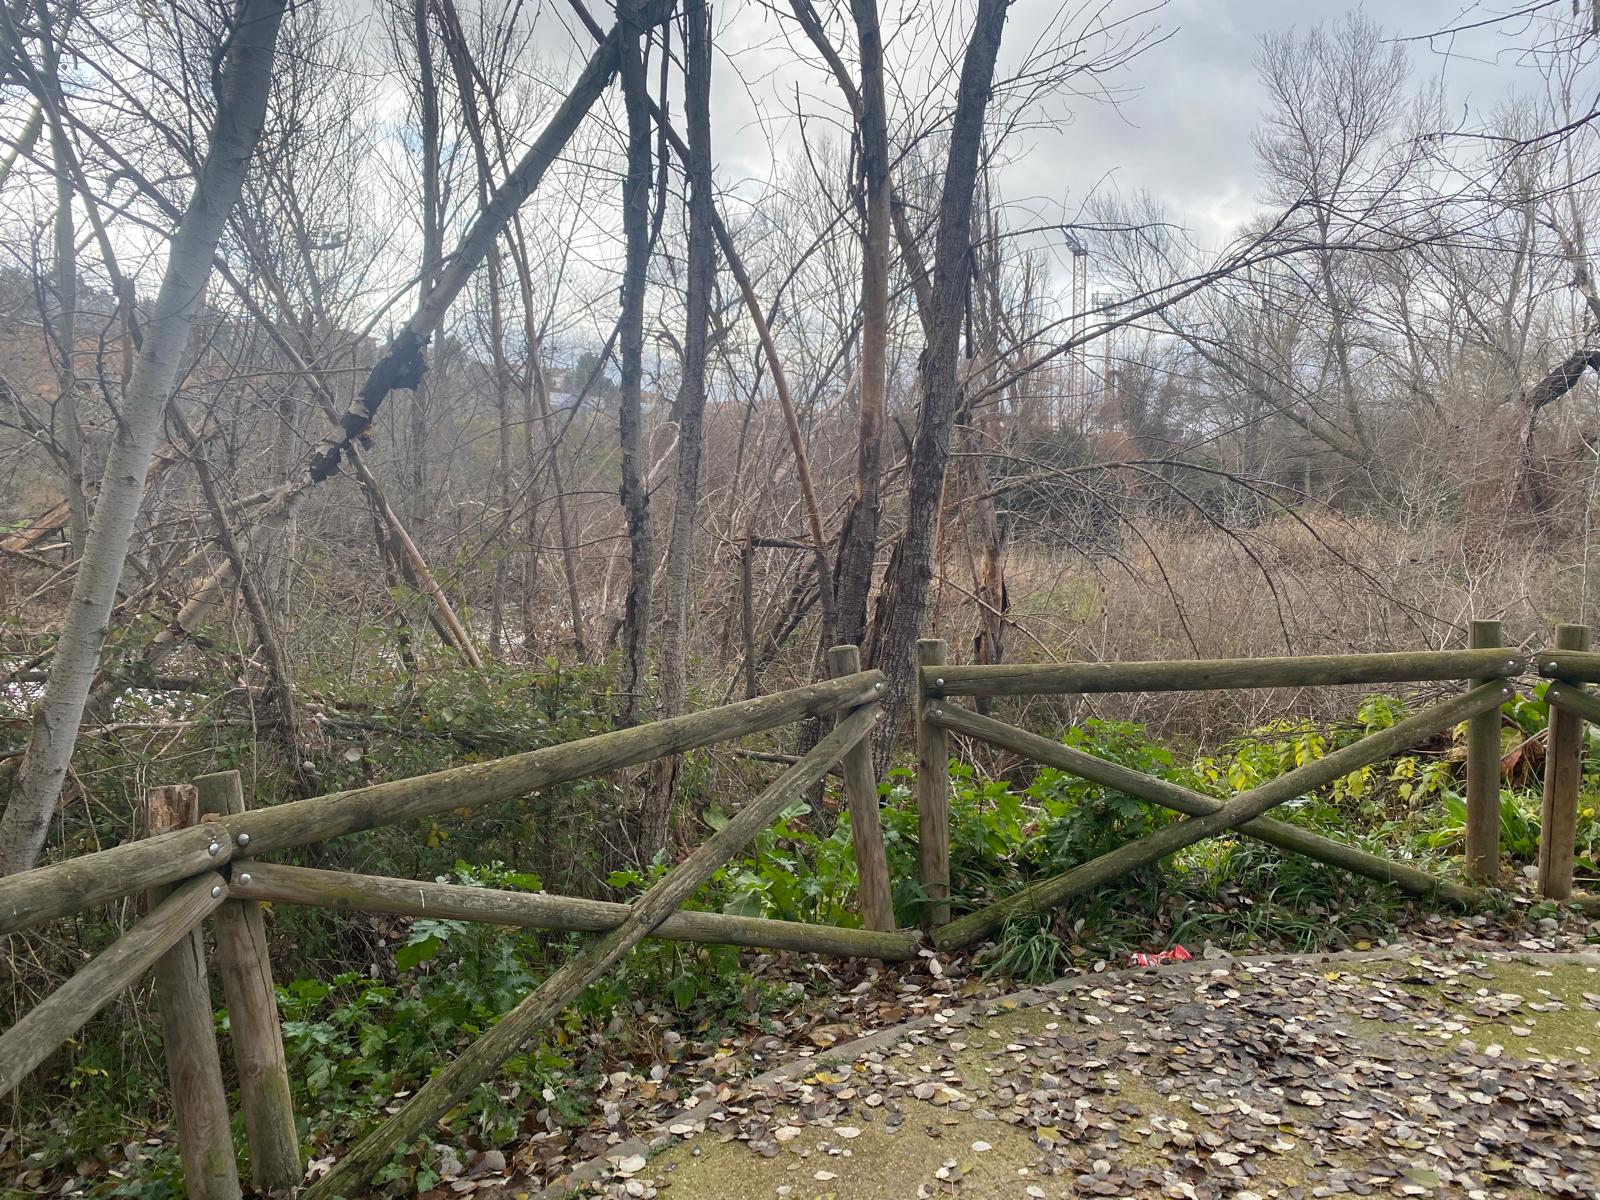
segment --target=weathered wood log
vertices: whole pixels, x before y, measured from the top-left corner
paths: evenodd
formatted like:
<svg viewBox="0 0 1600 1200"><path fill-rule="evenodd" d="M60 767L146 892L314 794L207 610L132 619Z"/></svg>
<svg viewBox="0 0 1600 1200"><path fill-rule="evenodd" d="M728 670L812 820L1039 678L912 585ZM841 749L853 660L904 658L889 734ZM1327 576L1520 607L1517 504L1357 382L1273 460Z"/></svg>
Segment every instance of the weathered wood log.
<svg viewBox="0 0 1600 1200"><path fill-rule="evenodd" d="M210 871L184 883L117 940L76 973L0 1037L0 1096L6 1095L123 990L133 985L165 953L222 903L227 893L222 875Z"/></svg>
<svg viewBox="0 0 1600 1200"><path fill-rule="evenodd" d="M1225 802L953 705L940 705L935 720L949 731L980 740L1066 772L1190 816L1202 816L1219 810ZM1275 818L1263 816L1241 825L1234 831L1283 850L1299 854L1399 888L1413 894L1438 898L1467 907L1476 907L1486 900L1483 892L1435 877L1423 870L1352 847Z"/></svg>
<svg viewBox="0 0 1600 1200"><path fill-rule="evenodd" d="M1492 883L1498 878L1500 850L1501 712L1494 708L1472 718L1468 721L1465 790L1466 809L1465 865L1468 878L1481 883ZM1475 620L1471 623L1470 641L1473 648L1498 648L1502 641L1501 622L1492 620Z"/></svg>
<svg viewBox="0 0 1600 1200"><path fill-rule="evenodd" d="M226 863L234 850L221 823L208 823L196 827L166 833L0 879L0 935L188 877Z"/></svg>
<svg viewBox="0 0 1600 1200"><path fill-rule="evenodd" d="M223 985L248 1146L251 1179L256 1191L270 1195L296 1187L303 1181L303 1169L262 912L259 902L234 898L223 904L213 919L217 961ZM227 815L242 814L247 807L238 770L201 776L195 780L201 810ZM234 879L249 880L255 864L243 862Z"/></svg>
<svg viewBox="0 0 1600 1200"><path fill-rule="evenodd" d="M1046 879L933 931L933 942L943 950L964 947L995 931L1015 914L1045 912L1065 901L1206 838L1233 829L1310 790L1324 786L1357 769L1382 760L1501 702L1512 693L1509 685L1494 682L1437 703L1385 729L1230 799L1212 812L1175 823L1052 878Z"/></svg>
<svg viewBox="0 0 1600 1200"><path fill-rule="evenodd" d="M934 928L950 921L949 842L949 745L943 728L925 718L926 704L931 688L944 686L946 643L941 639L922 639L917 642L918 672L917 768L916 783L920 863L920 882L928 903L924 913L924 926Z"/></svg>
<svg viewBox="0 0 1600 1200"><path fill-rule="evenodd" d="M487 1078L531 1036L548 1024L589 985L607 972L707 882L711 875L787 807L823 780L827 767L869 732L876 719L876 705L858 709L831 731L798 763L714 832L700 847L632 904L626 920L569 960L459 1056L444 1067L385 1123L368 1134L325 1176L306 1191L302 1200L322 1200L353 1195L398 1148L429 1127Z"/></svg>
<svg viewBox="0 0 1600 1200"><path fill-rule="evenodd" d="M189 1200L240 1200L241 1191L213 1019L203 931L197 927L178 939L155 963L155 990L185 1189ZM155 834L194 823L198 816L197 789L186 784L152 788L146 793L147 830ZM168 889L159 887L150 892L151 908L159 906ZM214 899L226 898L226 886L213 884Z"/></svg>
<svg viewBox="0 0 1600 1200"><path fill-rule="evenodd" d="M1556 679L1548 685L1545 695L1546 701L1551 705L1576 714L1591 724L1600 725L1600 698L1582 689L1579 685Z"/></svg>
<svg viewBox="0 0 1600 1200"><path fill-rule="evenodd" d="M251 854L309 844L343 834L477 806L724 741L862 704L882 696L883 674L873 671L774 693L754 699L492 761L265 808L220 822L118 847L0 879L0 935L224 864L246 846Z"/></svg>
<svg viewBox="0 0 1600 1200"><path fill-rule="evenodd" d="M619 926L632 911L630 905L544 893L531 893L269 864L250 864L248 884L235 872L233 894L238 897L351 911L381 912L413 917L473 921L498 925L580 932L607 932ZM682 911L672 914L651 936L666 940L790 950L801 952L905 961L915 958L920 940L913 934L832 927L711 912Z"/></svg>
<svg viewBox="0 0 1600 1200"><path fill-rule="evenodd" d="M870 736L861 740L843 756L844 790L851 819L851 837L858 878L858 899L863 923L868 930L889 931L895 930L895 919ZM855 645L841 645L828 650L829 673L835 677L846 677L860 672L860 651Z"/></svg>
<svg viewBox="0 0 1600 1200"><path fill-rule="evenodd" d="M1533 660L1540 675L1547 678L1557 678L1575 683L1600 683L1600 653L1586 651L1582 652L1560 649L1559 644L1557 649L1537 652Z"/></svg>
<svg viewBox="0 0 1600 1200"><path fill-rule="evenodd" d="M1527 658L1513 650L1462 650L1194 661L1124 662L981 666L947 666L922 669L927 696L1061 694L1121 691L1139 692L1287 687L1428 681L1515 676L1527 668Z"/></svg>
<svg viewBox="0 0 1600 1200"><path fill-rule="evenodd" d="M1550 710L1539 845L1538 886L1541 896L1563 901L1572 893L1578 800L1582 778L1583 732L1584 716L1576 709L1573 695L1582 689L1575 685L1558 691L1567 695L1567 705L1558 705ZM1562 624L1556 630L1556 650L1582 652L1588 649L1589 631L1586 625Z"/></svg>

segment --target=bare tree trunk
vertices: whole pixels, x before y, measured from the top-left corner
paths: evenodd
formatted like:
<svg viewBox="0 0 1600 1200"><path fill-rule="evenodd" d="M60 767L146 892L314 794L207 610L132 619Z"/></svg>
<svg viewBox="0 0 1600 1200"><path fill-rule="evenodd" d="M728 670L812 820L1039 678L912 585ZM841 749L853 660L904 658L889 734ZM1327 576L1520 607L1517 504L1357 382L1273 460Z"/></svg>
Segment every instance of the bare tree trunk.
<svg viewBox="0 0 1600 1200"><path fill-rule="evenodd" d="M429 0L413 0L413 18L420 116L422 188L421 208L422 240L418 303L425 303L434 287L441 264L443 245L440 191L440 124L437 88L428 20ZM411 481L406 502L407 524L418 532L431 513L427 492L428 383L420 376L411 396L406 444Z"/></svg>
<svg viewBox="0 0 1600 1200"><path fill-rule="evenodd" d="M57 351L57 400L54 422L64 461L63 478L68 509L68 528L72 559L82 558L89 520L84 478L82 432L77 403L78 389L74 362L76 345L77 257L72 205L74 192L67 149L57 136L52 138L53 167L56 175L57 209L54 227L56 313L51 328Z"/></svg>
<svg viewBox="0 0 1600 1200"><path fill-rule="evenodd" d="M699 497L710 305L715 269L712 223L712 175L710 112L711 38L709 10L704 0L691 0L685 14L687 29L685 97L689 153L687 172L690 189L682 379L677 408L678 446L676 489L666 571L666 602L660 647L660 717L677 716L684 710L687 688L687 641L694 560L694 530ZM649 860L667 845L679 760L674 756L655 763L641 816L639 855Z"/></svg>
<svg viewBox="0 0 1600 1200"><path fill-rule="evenodd" d="M648 669L648 641L653 579L653 547L642 433L643 321L650 241L650 193L652 169L651 126L645 69L642 55L643 29L625 9L618 21L623 30L620 46L620 78L627 116L627 166L622 189L625 254L619 326L619 432L621 459L619 495L629 540L630 576L622 625L622 723L629 726L638 720Z"/></svg>
<svg viewBox="0 0 1600 1200"><path fill-rule="evenodd" d="M924 324L928 332L919 365L921 399L909 468L906 527L876 609L872 664L884 671L888 681L885 723L888 730L897 731L914 698L914 648L927 610L939 533L940 505L953 425L960 398L958 363L963 316L971 278L971 221L986 111L1009 0L979 0L973 30L964 58L941 193L930 309ZM886 769L895 739L892 732L876 745L879 773Z"/></svg>
<svg viewBox="0 0 1600 1200"><path fill-rule="evenodd" d="M38 134L37 121L49 112L51 161L56 187L56 209L53 227L53 281L48 290L55 297L53 312L41 290L40 317L55 359L57 391L47 438L40 438L61 469L70 563L81 559L89 521L76 373L77 246L73 208L76 182L75 161L61 117L63 98L59 73L61 46L50 10L41 5L37 10L37 35L41 48L39 68L20 72L34 87L37 106L32 132L25 131L22 139L30 149ZM21 64L27 61L13 21L4 17L6 38Z"/></svg>
<svg viewBox="0 0 1600 1200"><path fill-rule="evenodd" d="M203 447L177 404L170 409L173 425L187 444L205 502L217 532L218 541L230 563L264 660L267 687L278 711L278 723L295 795L301 798L315 794L314 782L307 773L308 762L301 743L297 707L293 692L291 669L267 606L245 560L245 550L231 528L211 464L204 455Z"/></svg>
<svg viewBox="0 0 1600 1200"><path fill-rule="evenodd" d="M970 419L961 426L965 498L961 504L977 610L972 645L972 662L980 664L1000 664L1004 659L1004 629L1008 600L1004 576L1004 536L1000 525L988 470L988 456L992 448L994 418L992 412L984 419ZM978 701L979 711L987 711L982 698Z"/></svg>
<svg viewBox="0 0 1600 1200"><path fill-rule="evenodd" d="M576 561L575 536L567 503L566 487L559 459L559 446L556 439L547 383L540 357L540 345L536 338L529 337L529 370L536 400L557 514L557 523L561 546L561 559L576 657L580 662L588 660L586 632Z"/></svg>
<svg viewBox="0 0 1600 1200"><path fill-rule="evenodd" d="M965 497L961 507L972 574L973 594L977 609L972 647L973 663L993 665L1004 661L1004 636L1008 599L1004 575L1004 538L989 474L989 455L998 444L1001 421L998 402L978 407L966 406L960 428L965 455L962 459ZM1001 243L987 172L983 178L984 249L975 252L974 311L971 327L978 343L971 351L968 395L982 394L997 372L1001 342L1000 327L1005 318L1004 301L1000 289ZM986 698L978 698L977 707L984 713L992 706Z"/></svg>
<svg viewBox="0 0 1600 1200"><path fill-rule="evenodd" d="M511 470L511 421L509 405L509 369L505 357L500 255L498 244L491 252L486 264L489 294L491 347L494 375L494 393L498 428L497 497L501 518L507 530L511 528L512 497L510 480ZM490 629L490 652L493 657L501 656L508 571L508 554L502 553L496 557L492 583Z"/></svg>
<svg viewBox="0 0 1600 1200"><path fill-rule="evenodd" d="M28 118L20 132L0 156L0 186L3 186L18 160L32 153L43 125L43 105L39 100L35 100Z"/></svg>
<svg viewBox="0 0 1600 1200"><path fill-rule="evenodd" d="M274 50L284 8L283 0L242 0L222 65L217 106L205 158L188 207L173 237L159 295L143 333L143 344L127 389L102 476L102 483L51 672L8 805L0 820L0 874L27 870L38 860L71 758L92 680L95 674L161 427L162 413L172 392L221 234L238 196L263 125Z"/></svg>
<svg viewBox="0 0 1600 1200"><path fill-rule="evenodd" d="M842 529L838 562L838 642L860 646L865 634L868 603L877 548L880 512L881 446L885 407L888 324L889 253L891 232L891 197L881 34L876 0L852 0L852 12L858 35L861 76L859 128L865 227L861 295L862 319L858 424L854 487Z"/></svg>

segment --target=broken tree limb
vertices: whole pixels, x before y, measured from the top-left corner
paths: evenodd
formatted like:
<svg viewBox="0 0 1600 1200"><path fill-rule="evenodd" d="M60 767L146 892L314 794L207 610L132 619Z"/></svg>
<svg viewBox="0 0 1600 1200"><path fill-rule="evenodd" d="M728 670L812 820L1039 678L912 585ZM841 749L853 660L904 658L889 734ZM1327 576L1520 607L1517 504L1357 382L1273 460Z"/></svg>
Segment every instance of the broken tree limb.
<svg viewBox="0 0 1600 1200"><path fill-rule="evenodd" d="M1046 765L1189 816L1202 816L1219 810L1225 802L968 710L949 706L939 706L939 716L929 718L951 732L972 737ZM1242 825L1235 831L1283 850L1299 854L1396 887L1413 894L1440 898L1469 908L1479 905L1485 898L1481 891L1440 879L1420 869L1386 859L1264 815Z"/></svg>
<svg viewBox="0 0 1600 1200"><path fill-rule="evenodd" d="M403 523L387 500L383 488L354 441L344 449L371 509L389 537L403 564L414 578L410 582L432 602L445 641L459 651L473 668L482 670L482 661L460 616L446 598L436 578ZM215 268L244 306L311 389L327 419L337 429L341 418L334 395L321 373L304 356L260 302L219 256ZM280 293L280 302L288 312L293 306ZM281 486L293 487L292 481Z"/></svg>
<svg viewBox="0 0 1600 1200"><path fill-rule="evenodd" d="M336 432L315 447L307 462L307 478L314 483L332 475L351 443L371 426L390 391L415 388L426 368L421 350L439 327L450 307L521 205L531 196L619 68L624 24L636 30L665 21L671 6L661 0L648 0L636 13L604 35L569 92L518 163L492 195L449 256L435 284L371 370L360 391L341 416Z"/></svg>
<svg viewBox="0 0 1600 1200"><path fill-rule="evenodd" d="M626 904L542 893L531 893L251 862L246 883L242 869L233 873L232 895L236 898L429 918L484 922L496 925L581 932L608 932L624 922L632 909ZM662 939L905 961L917 957L918 938L908 933L834 927L713 912L678 911L650 935Z"/></svg>
<svg viewBox="0 0 1600 1200"><path fill-rule="evenodd" d="M877 705L865 705L841 722L801 760L709 837L699 848L631 905L627 919L564 964L464 1052L436 1074L392 1117L362 1139L334 1169L306 1191L304 1200L324 1200L355 1193L394 1152L433 1124L494 1072L531 1037L547 1025L588 986L617 964L637 943L656 929L787 806L802 798L840 757L870 731L877 717Z"/></svg>
<svg viewBox="0 0 1600 1200"><path fill-rule="evenodd" d="M933 931L934 945L946 950L967 946L998 930L1015 914L1045 912L1074 897L1204 839L1237 828L1305 792L1326 785L1351 772L1384 759L1485 710L1498 706L1511 694L1510 685L1496 681L1439 702L1390 727L1234 797L1211 812L1170 825L1068 871L1025 888L981 910L962 917ZM938 718L946 709L936 702L929 717Z"/></svg>

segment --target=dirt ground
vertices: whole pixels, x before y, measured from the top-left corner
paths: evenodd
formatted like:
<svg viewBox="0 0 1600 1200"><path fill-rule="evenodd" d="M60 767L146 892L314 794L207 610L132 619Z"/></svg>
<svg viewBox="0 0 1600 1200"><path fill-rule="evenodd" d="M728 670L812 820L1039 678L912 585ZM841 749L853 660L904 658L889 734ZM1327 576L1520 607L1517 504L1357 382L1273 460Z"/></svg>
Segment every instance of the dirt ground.
<svg viewBox="0 0 1600 1200"><path fill-rule="evenodd" d="M1600 957L1415 953L1377 958L1224 961L1096 975L887 1031L734 1087L666 1124L649 1144L618 1147L580 1194L703 1200L884 1200L944 1196L989 1200L1109 1196L1255 1200L1336 1196L1584 1198L1600 1195Z"/></svg>

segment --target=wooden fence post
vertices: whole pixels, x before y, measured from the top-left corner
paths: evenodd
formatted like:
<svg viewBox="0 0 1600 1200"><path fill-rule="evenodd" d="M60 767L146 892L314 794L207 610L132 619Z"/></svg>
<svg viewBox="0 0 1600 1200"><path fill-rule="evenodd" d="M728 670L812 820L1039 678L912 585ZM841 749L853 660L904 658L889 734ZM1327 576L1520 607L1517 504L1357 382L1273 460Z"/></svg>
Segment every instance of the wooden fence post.
<svg viewBox="0 0 1600 1200"><path fill-rule="evenodd" d="M240 1200L241 1192L216 1039L206 965L203 929L197 926L157 960L153 974L186 1192L190 1200ZM192 826L198 818L198 794L191 784L150 788L145 795L146 836ZM171 887L164 885L149 892L152 907L165 898ZM220 897L227 890L219 881L212 894Z"/></svg>
<svg viewBox="0 0 1600 1200"><path fill-rule="evenodd" d="M929 702L919 669L917 687L917 798L922 887L930 901L924 917L924 925L932 929L950 921L949 796L949 749L947 731L925 720L924 711ZM947 643L942 639L919 639L917 646L918 668L936 668L945 665Z"/></svg>
<svg viewBox="0 0 1600 1200"><path fill-rule="evenodd" d="M1490 710L1471 718L1467 725L1466 796L1466 869L1468 878L1476 882L1493 884L1498 877L1500 850L1501 713L1497 710ZM1473 620L1470 629L1470 646L1475 649L1497 647L1502 644L1501 622L1492 620ZM1472 680L1474 686L1487 680Z"/></svg>
<svg viewBox="0 0 1600 1200"><path fill-rule="evenodd" d="M289 1190L303 1182L303 1172L261 905L255 900L229 900L215 914L214 927L218 965L224 989L248 1145L251 1181L256 1190L266 1193ZM202 811L226 816L242 814L247 806L238 770L200 776L195 782ZM232 865L233 879L249 883L250 859L240 857Z"/></svg>
<svg viewBox="0 0 1600 1200"><path fill-rule="evenodd" d="M845 792L851 819L851 834L858 875L858 897L863 924L870 930L893 931L896 927L872 754L872 741L870 733L846 753L841 762ZM827 658L830 675L837 677L860 673L860 649L852 644L830 648ZM846 716L842 711L836 717L836 724Z"/></svg>
<svg viewBox="0 0 1600 1200"><path fill-rule="evenodd" d="M1549 717L1544 790L1541 818L1538 875L1540 895L1557 900L1565 900L1571 897L1575 854L1575 835L1578 795L1582 777L1583 717L1563 707L1552 706ZM1562 624L1557 627L1555 645L1556 650L1585 651L1589 644L1589 629L1586 625Z"/></svg>

